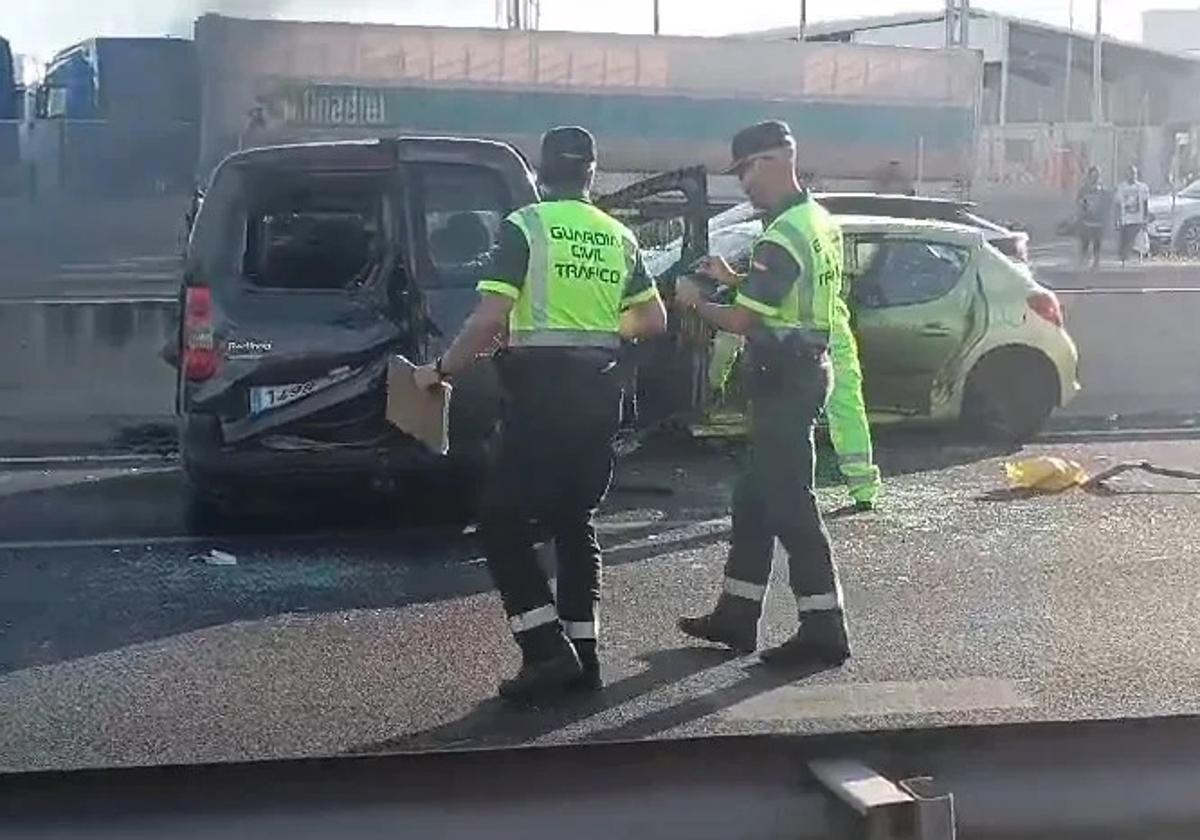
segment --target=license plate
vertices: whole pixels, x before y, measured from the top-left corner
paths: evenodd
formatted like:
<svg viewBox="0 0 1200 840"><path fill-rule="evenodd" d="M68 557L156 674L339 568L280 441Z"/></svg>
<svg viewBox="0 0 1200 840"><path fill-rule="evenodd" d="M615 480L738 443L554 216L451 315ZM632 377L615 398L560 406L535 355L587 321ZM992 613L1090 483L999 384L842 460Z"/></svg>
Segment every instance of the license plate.
<svg viewBox="0 0 1200 840"><path fill-rule="evenodd" d="M337 369L322 377L301 383L253 387L249 389L250 414L255 415L293 403L331 386L352 376L358 372L347 367Z"/></svg>

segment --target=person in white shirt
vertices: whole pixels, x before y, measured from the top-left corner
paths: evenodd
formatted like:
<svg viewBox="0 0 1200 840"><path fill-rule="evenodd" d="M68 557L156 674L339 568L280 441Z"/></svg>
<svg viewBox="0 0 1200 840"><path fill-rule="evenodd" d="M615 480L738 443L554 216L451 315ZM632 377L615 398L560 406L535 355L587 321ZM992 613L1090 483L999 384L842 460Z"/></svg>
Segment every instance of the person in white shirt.
<svg viewBox="0 0 1200 840"><path fill-rule="evenodd" d="M1117 222L1119 234L1119 253L1122 265L1126 264L1131 248L1149 220L1148 207L1150 192L1148 185L1140 181L1138 169L1135 165L1130 165L1128 172L1128 178L1117 186L1116 195Z"/></svg>

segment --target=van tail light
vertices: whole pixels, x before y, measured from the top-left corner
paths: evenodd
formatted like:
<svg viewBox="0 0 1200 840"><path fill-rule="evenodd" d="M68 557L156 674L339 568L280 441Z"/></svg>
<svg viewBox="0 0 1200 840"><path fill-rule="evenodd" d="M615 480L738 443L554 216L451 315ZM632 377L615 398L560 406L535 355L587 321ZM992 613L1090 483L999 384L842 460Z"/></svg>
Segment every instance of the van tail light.
<svg viewBox="0 0 1200 840"><path fill-rule="evenodd" d="M1064 323L1063 310L1059 300L1055 294L1047 290L1042 290L1027 296L1027 303L1034 312L1045 320L1057 327L1062 327Z"/></svg>
<svg viewBox="0 0 1200 840"><path fill-rule="evenodd" d="M218 367L218 359L215 348L211 289L205 287L194 286L186 288L184 312L183 357L183 370L185 378L189 381L197 382L209 380L216 374Z"/></svg>

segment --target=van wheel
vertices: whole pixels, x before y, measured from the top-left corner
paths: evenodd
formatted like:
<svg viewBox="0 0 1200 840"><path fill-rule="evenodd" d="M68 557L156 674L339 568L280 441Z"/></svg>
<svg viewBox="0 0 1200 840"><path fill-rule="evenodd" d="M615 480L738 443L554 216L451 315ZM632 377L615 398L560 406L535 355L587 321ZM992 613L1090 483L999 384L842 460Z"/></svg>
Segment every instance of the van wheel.
<svg viewBox="0 0 1200 840"><path fill-rule="evenodd" d="M1031 349L1014 347L993 351L976 364L968 377L964 397L962 419L969 436L989 442L1008 445L1025 443L1033 438L1042 430L1058 402L1058 376L1051 363L1043 354Z"/></svg>
<svg viewBox="0 0 1200 840"><path fill-rule="evenodd" d="M200 536L215 535L228 525L233 515L233 510L228 496L216 488L200 484L190 479L187 483L184 507L184 524L189 534Z"/></svg>

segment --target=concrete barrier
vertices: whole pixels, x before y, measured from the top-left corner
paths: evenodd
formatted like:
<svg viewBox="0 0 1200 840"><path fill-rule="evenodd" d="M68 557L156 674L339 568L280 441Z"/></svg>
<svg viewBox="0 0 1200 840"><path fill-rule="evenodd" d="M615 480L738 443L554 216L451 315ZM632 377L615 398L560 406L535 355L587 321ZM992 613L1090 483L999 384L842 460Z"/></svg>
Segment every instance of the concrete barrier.
<svg viewBox="0 0 1200 840"><path fill-rule="evenodd" d="M125 432L147 426L168 427L172 422L175 372L158 355L175 327L175 304L167 300L116 300L0 303L0 438L8 454L108 447ZM1069 330L1080 348L1082 394L1059 415L1067 420L1091 417L1200 414L1200 290L1159 290L1061 291Z"/></svg>
<svg viewBox="0 0 1200 840"><path fill-rule="evenodd" d="M1100 291L1059 291L1066 313L1066 326L1079 347L1082 394L1062 412L1064 416L1173 415L1200 413L1200 289L1172 289L1150 290L1116 289Z"/></svg>
<svg viewBox="0 0 1200 840"><path fill-rule="evenodd" d="M172 423L175 371L160 358L160 351L175 328L175 304L166 300L113 300L91 302L31 303L7 302L0 305L0 438L6 454L44 453L61 449L102 448L123 432L152 424L163 426Z"/></svg>

